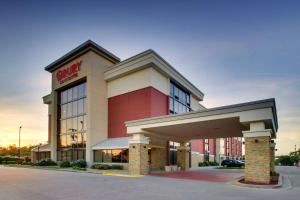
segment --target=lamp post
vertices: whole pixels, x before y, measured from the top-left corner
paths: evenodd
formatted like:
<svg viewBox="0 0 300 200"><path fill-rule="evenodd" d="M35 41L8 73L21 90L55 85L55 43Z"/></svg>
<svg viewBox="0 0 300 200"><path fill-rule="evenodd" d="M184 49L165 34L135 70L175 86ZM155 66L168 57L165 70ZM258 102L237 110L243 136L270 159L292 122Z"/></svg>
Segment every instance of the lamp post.
<svg viewBox="0 0 300 200"><path fill-rule="evenodd" d="M18 154L19 160L20 158L21 150L20 146L21 142L21 132L22 126L20 126L19 129L19 143Z"/></svg>
<svg viewBox="0 0 300 200"><path fill-rule="evenodd" d="M74 153L74 147L77 143L76 139L75 141L75 136L74 134L71 144L72 142L72 160L76 160L73 158L75 158Z"/></svg>
<svg viewBox="0 0 300 200"><path fill-rule="evenodd" d="M37 160L39 164L40 161L40 147L43 145L40 143L39 142L38 147Z"/></svg>

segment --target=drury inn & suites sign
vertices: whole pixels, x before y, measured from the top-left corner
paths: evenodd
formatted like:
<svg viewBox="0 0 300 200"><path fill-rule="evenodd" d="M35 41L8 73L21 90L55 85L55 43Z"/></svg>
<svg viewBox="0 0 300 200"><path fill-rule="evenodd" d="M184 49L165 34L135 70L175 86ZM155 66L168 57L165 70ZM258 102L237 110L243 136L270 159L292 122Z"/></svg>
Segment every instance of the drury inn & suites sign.
<svg viewBox="0 0 300 200"><path fill-rule="evenodd" d="M78 77L78 73L81 69L81 67L82 61L78 61L80 62L74 63L74 64L70 66L60 70L56 73L56 77L57 79L60 83L61 84L72 79L76 77Z"/></svg>

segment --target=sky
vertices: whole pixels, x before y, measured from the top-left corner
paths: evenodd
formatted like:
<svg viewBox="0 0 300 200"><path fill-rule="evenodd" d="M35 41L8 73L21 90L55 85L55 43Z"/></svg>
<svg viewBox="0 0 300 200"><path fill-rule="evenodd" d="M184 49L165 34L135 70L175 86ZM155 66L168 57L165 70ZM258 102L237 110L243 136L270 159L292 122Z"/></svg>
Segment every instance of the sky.
<svg viewBox="0 0 300 200"><path fill-rule="evenodd" d="M123 60L148 49L153 49L158 53L202 91L206 94L202 104L208 108L269 98L276 98L279 126L277 141L277 155L286 154L294 149L296 144L300 149L300 38L300 1L253 1L215 0L205 1L87 1L11 1L0 1L0 142L0 146L17 143L19 126L22 125L21 139L21 145L43 143L47 141L47 106L43 104L41 97L50 93L51 84L50 73L44 71L44 67L85 41L90 39L115 54Z"/></svg>

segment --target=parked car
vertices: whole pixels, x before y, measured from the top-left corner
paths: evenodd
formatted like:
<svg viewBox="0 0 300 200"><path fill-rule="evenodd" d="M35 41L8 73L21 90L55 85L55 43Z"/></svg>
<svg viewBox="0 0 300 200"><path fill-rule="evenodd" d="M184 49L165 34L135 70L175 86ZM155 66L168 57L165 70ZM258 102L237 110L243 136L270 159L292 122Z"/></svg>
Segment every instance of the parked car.
<svg viewBox="0 0 300 200"><path fill-rule="evenodd" d="M244 163L240 162L242 161L234 160L223 160L221 163L222 166L225 167L240 167L244 166Z"/></svg>

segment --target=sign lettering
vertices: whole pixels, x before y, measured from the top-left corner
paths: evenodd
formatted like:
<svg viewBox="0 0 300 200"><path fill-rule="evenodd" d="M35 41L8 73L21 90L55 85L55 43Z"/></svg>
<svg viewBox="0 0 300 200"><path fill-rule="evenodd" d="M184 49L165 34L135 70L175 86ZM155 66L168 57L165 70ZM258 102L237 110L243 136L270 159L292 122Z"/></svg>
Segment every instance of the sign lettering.
<svg viewBox="0 0 300 200"><path fill-rule="evenodd" d="M57 79L60 83L61 84L72 79L76 77L78 77L78 73L81 69L81 67L82 61L78 61L80 62L75 63L72 65L64 69L60 70L56 73L56 77Z"/></svg>

